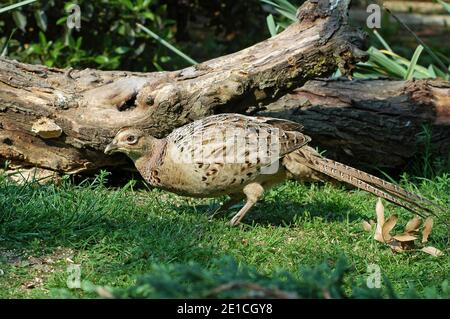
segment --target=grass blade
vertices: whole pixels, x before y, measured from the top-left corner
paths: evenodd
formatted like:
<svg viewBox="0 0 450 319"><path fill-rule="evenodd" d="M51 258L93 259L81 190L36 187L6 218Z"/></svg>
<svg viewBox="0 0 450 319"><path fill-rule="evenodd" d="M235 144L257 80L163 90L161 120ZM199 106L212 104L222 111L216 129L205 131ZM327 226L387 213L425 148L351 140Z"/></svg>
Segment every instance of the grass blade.
<svg viewBox="0 0 450 319"><path fill-rule="evenodd" d="M12 13L13 20L18 28L23 32L26 32L27 21L27 17L19 10L14 10Z"/></svg>
<svg viewBox="0 0 450 319"><path fill-rule="evenodd" d="M138 23L135 24L143 31L151 36L160 43L179 56L189 63L193 65L198 64L198 62L182 52L171 44L144 26Z"/></svg>
<svg viewBox="0 0 450 319"><path fill-rule="evenodd" d="M436 52L436 55L448 64L450 65L450 58L443 54L439 52Z"/></svg>
<svg viewBox="0 0 450 319"><path fill-rule="evenodd" d="M37 1L38 0L26 0L18 3L14 4L1 8L0 9L0 13L3 13L8 11L13 10L20 7Z"/></svg>
<svg viewBox="0 0 450 319"><path fill-rule="evenodd" d="M383 46L384 48L390 52L394 52L393 51L391 48L381 35L375 30L373 32L379 41Z"/></svg>
<svg viewBox="0 0 450 319"><path fill-rule="evenodd" d="M277 29L276 24L274 18L272 14L271 14L266 17L266 19L267 25L270 33L272 37L276 35L277 33Z"/></svg>
<svg viewBox="0 0 450 319"><path fill-rule="evenodd" d="M0 50L1 54L0 52L0 57L5 57L7 54L8 49L8 45L12 37L17 29L18 28L14 28L11 33L9 37L5 42L1 51Z"/></svg>
<svg viewBox="0 0 450 319"><path fill-rule="evenodd" d="M414 53L408 68L407 73L405 77L406 80L411 80L413 77L414 71L421 53L422 53L423 49L423 45L419 45L416 49Z"/></svg>
<svg viewBox="0 0 450 319"><path fill-rule="evenodd" d="M287 18L292 21L297 21L297 19L295 13L293 14L290 12L282 9L278 9L277 7L276 11Z"/></svg>
<svg viewBox="0 0 450 319"><path fill-rule="evenodd" d="M381 52L386 55L391 56L393 57L395 61L409 68L410 62L409 60L398 55L396 53L385 50L378 50ZM415 71L420 73L424 76L427 77L431 76L428 69L420 65L416 65L415 70Z"/></svg>
<svg viewBox="0 0 450 319"><path fill-rule="evenodd" d="M289 23L285 21L279 21L277 24L277 31L281 29L283 30L287 28L291 23L289 21Z"/></svg>
<svg viewBox="0 0 450 319"><path fill-rule="evenodd" d="M406 75L406 69L404 68L398 63L390 59L385 55L378 50L374 48L372 48L368 51L370 55L370 61L382 67L387 73L392 75L403 79Z"/></svg>
<svg viewBox="0 0 450 319"><path fill-rule="evenodd" d="M411 34L412 34L418 43L422 45L427 52L436 62L442 69L445 73L449 73L449 71L447 67L439 57L435 54L433 50L426 45L417 35L414 31L413 31L402 21L394 14L387 8L383 6L387 13L389 14L403 27Z"/></svg>
<svg viewBox="0 0 450 319"><path fill-rule="evenodd" d="M438 68L434 65L433 66L434 70L437 76L445 79L446 78L446 74L443 72Z"/></svg>
<svg viewBox="0 0 450 319"><path fill-rule="evenodd" d="M431 77L436 78L436 74L434 70L433 65L430 64L428 68L428 71Z"/></svg>
<svg viewBox="0 0 450 319"><path fill-rule="evenodd" d="M444 7L448 12L450 15L450 5L447 3L441 0L435 0Z"/></svg>
<svg viewBox="0 0 450 319"><path fill-rule="evenodd" d="M261 2L265 3L273 7L277 8L281 8L278 4L272 1L268 0L261 0Z"/></svg>
<svg viewBox="0 0 450 319"><path fill-rule="evenodd" d="M290 14L296 15L297 9L295 6L288 1L286 0L275 0L279 5L281 9L282 9L286 11L292 13Z"/></svg>

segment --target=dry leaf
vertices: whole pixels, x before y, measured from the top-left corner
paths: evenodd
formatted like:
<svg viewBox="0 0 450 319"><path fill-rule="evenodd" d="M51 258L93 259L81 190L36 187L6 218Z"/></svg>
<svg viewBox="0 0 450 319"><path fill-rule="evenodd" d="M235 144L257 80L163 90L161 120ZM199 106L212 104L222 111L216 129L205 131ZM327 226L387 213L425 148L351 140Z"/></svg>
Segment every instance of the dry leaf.
<svg viewBox="0 0 450 319"><path fill-rule="evenodd" d="M375 225L376 223L374 220L370 219L369 221L370 225Z"/></svg>
<svg viewBox="0 0 450 319"><path fill-rule="evenodd" d="M403 252L405 251L402 246L400 241L392 240L386 244L394 251L397 252Z"/></svg>
<svg viewBox="0 0 450 319"><path fill-rule="evenodd" d="M34 289L36 286L37 285L33 282L28 282L30 283L25 283L24 285L26 289Z"/></svg>
<svg viewBox="0 0 450 319"><path fill-rule="evenodd" d="M392 215L387 219L382 228L382 237L386 243L388 241L393 237L390 234L391 231L395 226L398 218L397 215Z"/></svg>
<svg viewBox="0 0 450 319"><path fill-rule="evenodd" d="M433 224L433 219L430 217L428 217L425 221L424 223L422 235L422 243L426 243L428 240L428 238L432 230Z"/></svg>
<svg viewBox="0 0 450 319"><path fill-rule="evenodd" d="M409 220L405 227L404 231L405 233L409 233L417 231L421 223L421 219L417 217L415 217L410 220L410 222Z"/></svg>
<svg viewBox="0 0 450 319"><path fill-rule="evenodd" d="M363 222L362 220L362 226L363 230L367 232L371 232L372 228L371 224L368 222L364 220Z"/></svg>
<svg viewBox="0 0 450 319"><path fill-rule="evenodd" d="M382 235L382 231L384 223L384 207L382 203L381 198L378 198L376 205L376 209L377 221L376 230L374 235L374 239L380 242L384 243L384 240Z"/></svg>
<svg viewBox="0 0 450 319"><path fill-rule="evenodd" d="M435 257L443 256L444 254L443 252L436 248L431 246L428 246L421 249L422 251L431 255Z"/></svg>
<svg viewBox="0 0 450 319"><path fill-rule="evenodd" d="M413 241L417 239L418 238L407 233L402 233L404 234L399 234L392 237L393 238L398 241L400 242L404 242Z"/></svg>

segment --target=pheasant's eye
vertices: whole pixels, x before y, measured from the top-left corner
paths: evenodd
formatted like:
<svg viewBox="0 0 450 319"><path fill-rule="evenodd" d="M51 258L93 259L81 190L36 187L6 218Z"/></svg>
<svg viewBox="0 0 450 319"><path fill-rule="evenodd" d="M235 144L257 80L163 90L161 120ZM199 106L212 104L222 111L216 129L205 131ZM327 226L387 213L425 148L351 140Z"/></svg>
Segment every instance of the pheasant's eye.
<svg viewBox="0 0 450 319"><path fill-rule="evenodd" d="M135 143L136 141L136 137L132 135L128 135L126 139L128 143Z"/></svg>

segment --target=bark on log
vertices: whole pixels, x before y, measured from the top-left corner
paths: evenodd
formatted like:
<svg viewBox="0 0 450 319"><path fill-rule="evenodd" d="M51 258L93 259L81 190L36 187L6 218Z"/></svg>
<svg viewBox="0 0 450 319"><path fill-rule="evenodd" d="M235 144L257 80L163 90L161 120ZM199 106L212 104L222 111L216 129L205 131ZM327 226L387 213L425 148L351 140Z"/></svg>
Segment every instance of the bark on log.
<svg viewBox="0 0 450 319"><path fill-rule="evenodd" d="M416 155L421 153L424 146L418 137L427 125L432 134L431 143L434 154L445 159L450 158L450 82L435 80L400 81L380 80L340 80L315 80L307 82L303 87L295 90L269 105L261 114L288 119L302 123L307 134L312 137L312 144L326 151L326 156L357 167L373 166L389 168L401 168L408 164Z"/></svg>
<svg viewBox="0 0 450 319"><path fill-rule="evenodd" d="M0 58L0 161L9 160L14 167L38 167L63 173L79 173L94 170L105 166L130 165L123 156L108 157L103 154L103 149L121 126L133 126L144 128L149 134L160 137L168 133L174 128L210 114L225 112L241 112L254 111L271 101L275 100L288 90L300 86L312 77L330 75L338 65L343 73L350 72L355 62L365 58L365 35L347 26L347 11L350 0L341 0L329 7L324 3L311 0L300 7L297 16L299 20L277 36L236 53L208 61L176 72L136 73L122 71L108 72L93 70L65 70L24 64Z"/></svg>

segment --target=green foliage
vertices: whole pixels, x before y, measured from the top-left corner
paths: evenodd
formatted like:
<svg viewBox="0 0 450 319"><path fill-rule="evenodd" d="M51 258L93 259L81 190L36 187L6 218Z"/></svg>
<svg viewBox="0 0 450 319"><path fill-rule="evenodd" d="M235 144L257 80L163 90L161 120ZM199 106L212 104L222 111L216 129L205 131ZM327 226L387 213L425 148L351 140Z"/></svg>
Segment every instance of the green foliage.
<svg viewBox="0 0 450 319"><path fill-rule="evenodd" d="M450 149L447 158L439 156L436 156L436 148L433 143L433 133L430 127L424 125L421 132L417 136L417 140L420 146L421 146L421 150L414 160L410 164L406 169L414 174L414 175L429 179L450 172Z"/></svg>
<svg viewBox="0 0 450 319"><path fill-rule="evenodd" d="M26 1L21 1L17 3L6 6L0 8L0 13L6 12L15 9L33 2L38 1L36 0L24 0Z"/></svg>
<svg viewBox="0 0 450 319"><path fill-rule="evenodd" d="M272 14L269 14L266 19L267 20L267 24L269 29L269 31L272 37L276 35L278 32L279 27L280 26L276 25L274 18Z"/></svg>
<svg viewBox="0 0 450 319"><path fill-rule="evenodd" d="M206 269L197 263L180 264L155 266L150 274L139 278L134 286L129 288L112 290L113 295L120 298L253 298L280 298L284 297L305 298L322 298L326 297L339 298L347 297L342 288L343 278L347 268L344 260L339 261L333 270L326 262L314 268L305 268L300 271L302 279L286 271L278 270L271 275L263 274L253 267L239 264L232 257L225 257L212 261L211 269Z"/></svg>
<svg viewBox="0 0 450 319"><path fill-rule="evenodd" d="M266 0L261 0L261 2L271 5L275 10L277 13L291 21L296 21L296 13L297 7L292 4L288 1L284 0L272 0L274 1Z"/></svg>
<svg viewBox="0 0 450 319"><path fill-rule="evenodd" d="M447 156L442 156L436 146L433 142L434 136L432 131L429 125L423 125L421 132L416 135L416 139L418 147L418 153L403 167L404 174L413 176L412 181L416 179L424 179L433 180L441 176L445 179L447 178L450 171L450 149ZM394 182L388 175L381 171L380 171L384 176ZM439 137L438 133L435 137Z"/></svg>
<svg viewBox="0 0 450 319"><path fill-rule="evenodd" d="M237 3L233 0L221 0L217 1L201 0L190 1L178 0L107 0L95 1L81 0L74 2L81 7L81 29L68 29L66 22L70 14L67 10L72 3L53 0L39 1L11 10L6 10L9 4L15 3L15 0L8 0L4 7L5 12L0 13L0 48L5 48L4 54L23 62L44 64L49 66L82 68L87 67L106 69L121 69L141 71L168 70L178 69L191 65L195 59L187 58L184 52L198 60L202 60L233 52L261 40L266 36L260 22L264 15L257 0L253 0ZM151 32L145 31L139 24Z"/></svg>
<svg viewBox="0 0 450 319"><path fill-rule="evenodd" d="M286 0L260 0L261 3L266 6L266 11L273 11L273 13L269 14L266 19L267 25L272 37L287 27L291 23L296 21L296 13L298 6L304 1L297 1L296 6L292 3ZM273 14L277 15L277 19L274 18Z"/></svg>
<svg viewBox="0 0 450 319"><path fill-rule="evenodd" d="M255 267L240 264L232 257L227 256L213 260L209 269L195 262L171 264L159 264L153 265L149 275L139 277L133 286L125 288L112 288L97 286L90 283L84 283L83 290L97 294L101 297L105 297L107 291L108 297L121 298L176 298L180 299L191 298L289 298L315 299L379 298L417 298L421 297L413 286L400 294L393 290L389 280L385 277L383 286L379 288L369 288L366 283L359 283L345 284L351 271L345 258L341 258L334 262L330 260L313 267L301 267L297 275L284 270L277 270L270 275L259 272ZM450 287L448 281L443 281L441 287L428 286L423 297L428 298L450 298ZM71 292L66 292L68 296Z"/></svg>
<svg viewBox="0 0 450 319"><path fill-rule="evenodd" d="M167 18L167 6L151 0L138 0L133 2L128 0L112 0L92 1L82 0L75 2L81 7L81 30L67 28L66 21L70 13L66 11L71 3L51 0L33 3L11 12L1 14L0 33L4 35L9 35L15 26L18 30L8 44L9 56L24 62L45 64L49 66L68 67L92 67L104 69L112 69L123 68L132 70L137 68L144 71L151 67L151 62L155 65L164 64L170 61L168 54L147 35L138 31L135 25L138 22L156 30L163 38L172 39L174 35L172 28L175 22ZM1 42L5 43L8 36L1 38Z"/></svg>
<svg viewBox="0 0 450 319"><path fill-rule="evenodd" d="M151 36L157 41L182 58L190 64L195 65L193 64L197 64L197 62L166 41L160 37L152 31L138 23L136 25L143 31Z"/></svg>
<svg viewBox="0 0 450 319"><path fill-rule="evenodd" d="M393 52L386 42L377 31L373 31L385 49L377 49L373 46L368 49L369 59L367 62L361 62L357 64L357 68L354 74L355 78L369 78L388 77L407 80L414 78L418 79L433 78L439 77L447 80L450 79L449 73L445 73L439 68L432 64L428 64L428 68L418 64L418 61L423 49L424 49L422 45L418 45L410 61L409 60Z"/></svg>
<svg viewBox="0 0 450 319"><path fill-rule="evenodd" d="M437 2L443 6L447 11L450 15L450 5L447 3L441 0L436 0L436 2Z"/></svg>
<svg viewBox="0 0 450 319"><path fill-rule="evenodd" d="M388 77L409 80L413 78L419 79L428 78L435 78L439 77L449 81L450 77L450 60L444 56L438 57L439 53L433 51L414 34L414 36L419 43L415 51L410 60L401 56L393 51L389 45L377 31L373 29L373 33L385 49L381 50L372 46L368 49L369 61L358 63L354 76L356 78L369 78ZM269 16L267 20L268 27L272 36L286 27L286 21L291 23L295 21L296 7L291 4L286 0L259 0L263 3L271 5L282 18L279 22L275 22L274 18ZM443 66L447 69L445 70L430 63L427 67L418 64L419 58L424 48L428 53L439 66ZM339 69L334 76L340 76ZM444 60L448 63L446 67L442 60Z"/></svg>

